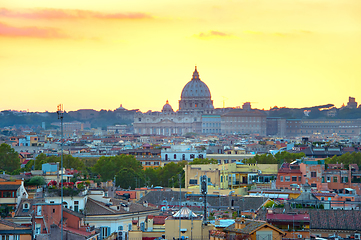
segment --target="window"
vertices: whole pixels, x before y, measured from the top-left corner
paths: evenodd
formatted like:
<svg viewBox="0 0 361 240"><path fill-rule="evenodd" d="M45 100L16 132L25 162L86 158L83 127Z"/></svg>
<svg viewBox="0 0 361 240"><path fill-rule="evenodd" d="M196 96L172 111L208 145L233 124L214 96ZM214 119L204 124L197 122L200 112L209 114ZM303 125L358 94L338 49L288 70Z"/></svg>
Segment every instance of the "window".
<svg viewBox="0 0 361 240"><path fill-rule="evenodd" d="M316 178L316 172L311 172L311 178Z"/></svg>
<svg viewBox="0 0 361 240"><path fill-rule="evenodd" d="M118 227L118 231L122 231L123 230L123 226L121 225L119 226Z"/></svg>
<svg viewBox="0 0 361 240"><path fill-rule="evenodd" d="M322 183L326 182L324 180L324 176L322 176Z"/></svg>
<svg viewBox="0 0 361 240"><path fill-rule="evenodd" d="M53 209L53 213L55 213L55 209Z"/></svg>
<svg viewBox="0 0 361 240"><path fill-rule="evenodd" d="M185 160L185 154L182 154L182 160Z"/></svg>
<svg viewBox="0 0 361 240"><path fill-rule="evenodd" d="M11 192L3 192L3 198L10 198L11 196Z"/></svg>
<svg viewBox="0 0 361 240"><path fill-rule="evenodd" d="M338 178L337 177L333 177L333 182L337 182L336 183L338 182Z"/></svg>
<svg viewBox="0 0 361 240"><path fill-rule="evenodd" d="M297 182L297 176L292 176L292 182Z"/></svg>
<svg viewBox="0 0 361 240"><path fill-rule="evenodd" d="M189 182L189 184L192 184L197 185L197 179L190 179Z"/></svg>
<svg viewBox="0 0 361 240"><path fill-rule="evenodd" d="M285 179L286 182L289 182L290 181L290 177L288 176L286 176Z"/></svg>
<svg viewBox="0 0 361 240"><path fill-rule="evenodd" d="M326 176L327 182L331 182L331 177L327 176L327 178Z"/></svg>
<svg viewBox="0 0 361 240"><path fill-rule="evenodd" d="M110 234L110 227L101 227L100 229L101 239L103 239L109 236Z"/></svg>
<svg viewBox="0 0 361 240"><path fill-rule="evenodd" d="M174 159L176 159L176 154L174 154Z"/></svg>
<svg viewBox="0 0 361 240"><path fill-rule="evenodd" d="M299 182L301 182L301 176L299 176L298 179Z"/></svg>
<svg viewBox="0 0 361 240"><path fill-rule="evenodd" d="M194 159L195 155L194 154L190 154L190 159Z"/></svg>
<svg viewBox="0 0 361 240"><path fill-rule="evenodd" d="M317 184L315 183L311 183L311 187L312 187L316 188L317 186Z"/></svg>
<svg viewBox="0 0 361 240"><path fill-rule="evenodd" d="M79 201L74 201L74 211L77 212L79 211Z"/></svg>
<svg viewBox="0 0 361 240"><path fill-rule="evenodd" d="M280 181L283 182L283 176L280 176Z"/></svg>

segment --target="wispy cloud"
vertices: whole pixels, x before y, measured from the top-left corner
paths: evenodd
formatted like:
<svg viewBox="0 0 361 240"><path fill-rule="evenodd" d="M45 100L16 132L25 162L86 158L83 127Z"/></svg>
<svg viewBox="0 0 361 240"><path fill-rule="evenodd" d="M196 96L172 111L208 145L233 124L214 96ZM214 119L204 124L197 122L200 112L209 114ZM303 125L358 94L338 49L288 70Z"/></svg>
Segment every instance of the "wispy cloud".
<svg viewBox="0 0 361 240"><path fill-rule="evenodd" d="M35 9L15 10L4 8L0 8L0 17L14 18L37 19L45 19L49 20L56 19L82 19L86 18L105 19L141 19L152 18L152 16L148 14L144 13L136 12L130 12L121 13L123 12L111 13L105 13L93 11L81 10L59 9Z"/></svg>
<svg viewBox="0 0 361 240"><path fill-rule="evenodd" d="M41 28L32 26L30 27L17 27L13 26L3 23L0 22L0 36L7 37L21 37L42 38L67 38L68 36L60 31L59 29L53 28Z"/></svg>
<svg viewBox="0 0 361 240"><path fill-rule="evenodd" d="M203 32L202 32L196 35L196 37L200 38L204 38L221 37L230 37L233 35L223 32L217 31L211 30L213 31Z"/></svg>

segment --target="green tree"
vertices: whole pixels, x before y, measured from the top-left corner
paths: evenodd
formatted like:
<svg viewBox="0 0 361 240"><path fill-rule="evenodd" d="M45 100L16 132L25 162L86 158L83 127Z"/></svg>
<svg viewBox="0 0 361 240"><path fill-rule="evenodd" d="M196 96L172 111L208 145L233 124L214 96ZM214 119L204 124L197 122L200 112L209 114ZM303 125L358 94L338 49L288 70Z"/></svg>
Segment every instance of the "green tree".
<svg viewBox="0 0 361 240"><path fill-rule="evenodd" d="M201 158L197 158L193 159L193 161L189 163L190 165L201 164L218 164L218 161L217 160L212 158L213 159L203 158L205 159Z"/></svg>
<svg viewBox="0 0 361 240"><path fill-rule="evenodd" d="M71 169L72 168L81 171L85 171L85 165L83 161L70 155L63 155L63 167L67 169ZM42 168L42 164L48 163L59 162L59 167L60 169L61 157L62 156L46 156L46 154L42 153L35 158L35 169L33 170L41 170ZM34 160L30 160L26 165L24 169L25 171L29 171L33 168L34 164Z"/></svg>
<svg viewBox="0 0 361 240"><path fill-rule="evenodd" d="M27 180L25 180L24 185L27 186L41 186L46 184L45 179L43 177L39 176L35 176Z"/></svg>
<svg viewBox="0 0 361 240"><path fill-rule="evenodd" d="M144 176L142 173L143 172L136 172L134 169L130 168L123 168L117 173L116 178L116 185L126 189L130 187L131 189L135 189L136 187L140 187L144 186L145 183Z"/></svg>
<svg viewBox="0 0 361 240"><path fill-rule="evenodd" d="M133 169L137 174L141 174L143 170L141 163L134 158L136 157L129 155L117 155L119 156L107 157L100 157L96 164L92 167L92 171L95 173L100 175L103 181L112 180L117 173L121 170L125 168L129 169Z"/></svg>
<svg viewBox="0 0 361 240"><path fill-rule="evenodd" d="M147 186L158 186L160 184L159 181L158 175L161 168L146 168L144 171L144 176L146 183Z"/></svg>
<svg viewBox="0 0 361 240"><path fill-rule="evenodd" d="M4 205L0 205L0 214L1 218L5 218L11 215L10 214L10 213L13 209L14 208L9 206L5 204Z"/></svg>
<svg viewBox="0 0 361 240"><path fill-rule="evenodd" d="M20 160L18 154L10 145L4 143L0 145L0 163L1 169L6 171L11 172L15 171L15 170L20 168Z"/></svg>

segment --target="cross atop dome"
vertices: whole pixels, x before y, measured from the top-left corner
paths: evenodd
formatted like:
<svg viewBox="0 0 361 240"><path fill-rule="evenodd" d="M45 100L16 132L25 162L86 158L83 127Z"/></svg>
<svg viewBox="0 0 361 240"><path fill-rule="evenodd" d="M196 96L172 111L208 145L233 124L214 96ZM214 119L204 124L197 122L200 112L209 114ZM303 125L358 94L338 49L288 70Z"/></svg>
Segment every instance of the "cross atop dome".
<svg viewBox="0 0 361 240"><path fill-rule="evenodd" d="M199 74L197 70L197 66L195 66L195 71L194 69L192 80L196 79L199 80Z"/></svg>

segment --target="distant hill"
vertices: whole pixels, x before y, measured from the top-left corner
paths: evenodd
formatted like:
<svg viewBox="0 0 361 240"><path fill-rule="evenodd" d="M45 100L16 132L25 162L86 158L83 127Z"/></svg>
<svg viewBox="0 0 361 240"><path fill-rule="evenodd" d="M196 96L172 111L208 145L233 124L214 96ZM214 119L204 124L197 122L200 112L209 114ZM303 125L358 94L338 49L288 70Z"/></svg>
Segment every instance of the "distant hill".
<svg viewBox="0 0 361 240"><path fill-rule="evenodd" d="M105 110L97 111L93 110L96 114L88 116L82 112L82 109L77 111L69 112L64 112L64 122L70 122L77 121L85 123L85 122L89 122L92 128L100 127L104 129L108 126L111 126L117 124L124 124L129 125L133 122L134 116L134 111L122 110L124 111L109 111ZM45 112L41 113L27 112L3 111L0 114L0 128L12 126L21 127L26 127L26 126L34 128L41 127L44 121L46 128L55 128L50 124L55 122L59 122L58 117L56 112ZM76 113L80 110L81 114Z"/></svg>

